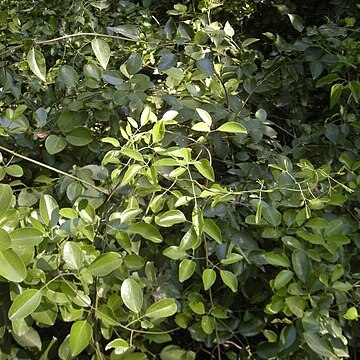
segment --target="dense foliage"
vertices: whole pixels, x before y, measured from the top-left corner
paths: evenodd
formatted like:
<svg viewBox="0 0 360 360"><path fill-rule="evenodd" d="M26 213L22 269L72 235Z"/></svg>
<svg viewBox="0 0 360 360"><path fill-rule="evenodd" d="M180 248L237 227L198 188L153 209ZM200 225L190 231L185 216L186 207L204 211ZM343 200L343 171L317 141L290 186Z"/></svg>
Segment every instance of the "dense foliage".
<svg viewBox="0 0 360 360"><path fill-rule="evenodd" d="M60 2L11 0L0 2L0 359L162 359L328 359L355 358L359 350L360 328L358 324L359 280L360 121L359 117L360 79L359 4L353 1L320 1L240 0L223 2L212 0L175 2L159 1L64 0Z"/></svg>

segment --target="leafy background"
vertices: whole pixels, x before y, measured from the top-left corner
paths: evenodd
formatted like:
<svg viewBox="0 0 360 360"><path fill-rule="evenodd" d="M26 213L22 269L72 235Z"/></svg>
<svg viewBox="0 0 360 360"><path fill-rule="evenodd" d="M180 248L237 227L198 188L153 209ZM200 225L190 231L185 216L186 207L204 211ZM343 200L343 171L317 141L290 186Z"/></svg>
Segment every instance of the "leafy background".
<svg viewBox="0 0 360 360"><path fill-rule="evenodd" d="M48 1L10 0L0 6L0 182L0 359L8 359L210 359L327 359L356 358L360 331L358 324L359 285L359 112L359 5L354 1L252 1L240 0L221 3L215 0L174 2L162 1L65 1L50 6Z"/></svg>

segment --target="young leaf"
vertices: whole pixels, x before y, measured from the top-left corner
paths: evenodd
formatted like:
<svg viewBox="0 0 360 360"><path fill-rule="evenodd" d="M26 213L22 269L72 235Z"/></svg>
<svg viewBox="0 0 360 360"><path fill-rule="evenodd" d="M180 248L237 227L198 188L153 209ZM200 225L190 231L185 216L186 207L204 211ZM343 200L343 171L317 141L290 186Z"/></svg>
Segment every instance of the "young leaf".
<svg viewBox="0 0 360 360"><path fill-rule="evenodd" d="M211 219L205 219L204 222L204 229L205 233L213 239L219 244L223 243L222 242L222 236L221 231L214 221Z"/></svg>
<svg viewBox="0 0 360 360"><path fill-rule="evenodd" d="M121 266L122 260L122 256L118 253L113 252L109 252L100 255L91 263L87 269L87 270L91 275L103 277L109 274Z"/></svg>
<svg viewBox="0 0 360 360"><path fill-rule="evenodd" d="M95 55L101 66L106 70L110 57L110 48L106 41L105 41L101 39L95 38L91 41L91 45Z"/></svg>
<svg viewBox="0 0 360 360"><path fill-rule="evenodd" d="M170 227L176 224L185 222L186 220L185 215L179 210L171 210L164 213L159 216L156 216L155 219L156 224L162 227Z"/></svg>
<svg viewBox="0 0 360 360"><path fill-rule="evenodd" d="M204 224L203 214L201 208L197 205L195 205L192 212L192 222L195 233L199 236L201 236L203 232Z"/></svg>
<svg viewBox="0 0 360 360"><path fill-rule="evenodd" d="M124 340L120 338L118 338L110 342L106 345L105 350L114 349L114 353L117 355L123 354L125 352L130 348L129 344Z"/></svg>
<svg viewBox="0 0 360 360"><path fill-rule="evenodd" d="M212 334L214 330L215 326L215 321L214 317L206 315L203 315L201 321L201 326L204 332L208 335Z"/></svg>
<svg viewBox="0 0 360 360"><path fill-rule="evenodd" d="M192 260L188 259L185 259L181 261L179 265L179 281L182 282L186 281L188 279L192 276L194 272L196 267L196 263Z"/></svg>
<svg viewBox="0 0 360 360"><path fill-rule="evenodd" d="M143 294L141 289L137 281L132 278L128 278L122 283L121 288L121 298L127 308L136 313L139 313L141 310L143 302Z"/></svg>
<svg viewBox="0 0 360 360"><path fill-rule="evenodd" d="M227 270L220 270L220 275L222 280L224 284L230 288L233 292L237 292L238 282L236 275L233 273Z"/></svg>
<svg viewBox="0 0 360 360"><path fill-rule="evenodd" d="M73 323L70 332L70 342L71 356L74 357L80 354L90 343L92 336L92 328L90 324L85 320L81 320Z"/></svg>
<svg viewBox="0 0 360 360"><path fill-rule="evenodd" d="M216 130L221 132L238 133L247 134L247 132L246 128L242 125L236 122L228 122L222 125L218 128Z"/></svg>
<svg viewBox="0 0 360 360"><path fill-rule="evenodd" d="M17 296L11 306L8 313L9 317L11 321L18 319L22 319L26 317L36 310L39 305L41 301L41 291L37 289L27 289Z"/></svg>
<svg viewBox="0 0 360 360"><path fill-rule="evenodd" d="M196 108L196 111L200 117L203 121L205 123L210 127L211 127L212 123L212 119L210 115L207 111L200 108Z"/></svg>
<svg viewBox="0 0 360 360"><path fill-rule="evenodd" d="M194 164L194 165L201 175L205 177L207 179L213 182L215 181L215 178L214 171L208 159L204 158L203 158Z"/></svg>
<svg viewBox="0 0 360 360"><path fill-rule="evenodd" d="M209 125L204 122L199 122L195 124L194 124L191 129L199 132L210 132L211 130Z"/></svg>
<svg viewBox="0 0 360 360"><path fill-rule="evenodd" d="M7 249L0 251L0 275L6 279L12 282L19 283L23 281L26 277L27 273L26 268L23 261L12 249Z"/></svg>
<svg viewBox="0 0 360 360"><path fill-rule="evenodd" d="M33 47L29 51L27 55L27 60L29 67L34 74L43 81L45 82L46 80L46 64L45 59L42 53Z"/></svg>
<svg viewBox="0 0 360 360"><path fill-rule="evenodd" d="M337 83L332 86L330 96L330 109L331 109L336 105L340 98L343 90L343 85Z"/></svg>
<svg viewBox="0 0 360 360"><path fill-rule="evenodd" d="M131 164L125 173L120 185L122 187L128 184L136 175L143 167L141 165L135 164Z"/></svg>
<svg viewBox="0 0 360 360"><path fill-rule="evenodd" d="M147 310L146 311L145 316L146 316L152 319L156 319L163 318L171 316L176 313L177 309L177 306L174 299L170 298L165 298L160 300L149 306Z"/></svg>
<svg viewBox="0 0 360 360"><path fill-rule="evenodd" d="M203 272L202 276L203 286L204 284L204 289L207 290L213 285L216 279L216 274L215 270L211 269L205 269Z"/></svg>
<svg viewBox="0 0 360 360"><path fill-rule="evenodd" d="M161 243L163 240L163 238L159 231L152 225L145 223L136 223L131 225L128 229L129 232L133 233L138 234L144 238L144 239L149 240L155 243Z"/></svg>

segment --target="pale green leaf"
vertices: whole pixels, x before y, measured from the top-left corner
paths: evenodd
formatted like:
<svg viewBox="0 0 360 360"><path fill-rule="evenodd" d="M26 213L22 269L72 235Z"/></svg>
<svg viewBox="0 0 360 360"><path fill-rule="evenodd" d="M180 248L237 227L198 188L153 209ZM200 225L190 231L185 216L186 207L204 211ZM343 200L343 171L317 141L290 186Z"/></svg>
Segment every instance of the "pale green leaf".
<svg viewBox="0 0 360 360"><path fill-rule="evenodd" d="M146 316L152 319L157 319L162 318L169 317L175 314L177 310L177 306L174 299L170 298L165 298L160 300L149 306L147 310L146 311L145 316Z"/></svg>
<svg viewBox="0 0 360 360"><path fill-rule="evenodd" d="M44 55L33 47L29 51L27 55L27 60L29 67L34 74L43 81L45 82L46 80L46 64Z"/></svg>
<svg viewBox="0 0 360 360"><path fill-rule="evenodd" d="M101 66L106 70L110 57L110 48L106 41L103 40L98 38L94 38L91 42L91 45L95 55Z"/></svg>
<svg viewBox="0 0 360 360"><path fill-rule="evenodd" d="M143 302L143 294L141 289L137 281L132 278L125 279L121 286L121 298L127 308L136 313L139 313L141 310Z"/></svg>
<svg viewBox="0 0 360 360"><path fill-rule="evenodd" d="M70 334L70 344L71 356L74 357L80 354L90 343L92 336L92 326L85 320L81 320L73 323L71 327Z"/></svg>
<svg viewBox="0 0 360 360"><path fill-rule="evenodd" d="M242 125L236 122L228 122L222 125L218 128L216 130L221 132L238 133L246 134L247 132L246 128Z"/></svg>
<svg viewBox="0 0 360 360"><path fill-rule="evenodd" d="M34 312L39 305L41 301L41 291L37 289L27 289L17 296L11 306L8 313L9 317L11 321L24 318Z"/></svg>

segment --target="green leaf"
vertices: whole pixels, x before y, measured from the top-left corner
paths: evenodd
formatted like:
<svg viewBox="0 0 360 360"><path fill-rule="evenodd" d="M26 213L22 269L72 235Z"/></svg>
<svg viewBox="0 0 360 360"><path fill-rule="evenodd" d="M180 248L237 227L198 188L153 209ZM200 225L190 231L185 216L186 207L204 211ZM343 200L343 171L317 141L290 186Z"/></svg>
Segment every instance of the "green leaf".
<svg viewBox="0 0 360 360"><path fill-rule="evenodd" d="M247 134L247 132L246 128L242 125L236 122L228 122L222 125L218 128L216 130L221 132L238 133Z"/></svg>
<svg viewBox="0 0 360 360"><path fill-rule="evenodd" d="M163 238L159 231L152 225L145 223L136 223L131 225L128 229L129 232L133 233L138 234L144 238L144 239L149 240L155 243L161 243L163 240Z"/></svg>
<svg viewBox="0 0 360 360"><path fill-rule="evenodd" d="M102 254L97 257L89 266L87 270L91 275L103 277L109 274L121 266L122 261L122 257L119 253L111 252L107 252L109 253Z"/></svg>
<svg viewBox="0 0 360 360"><path fill-rule="evenodd" d="M79 78L78 74L74 68L68 65L62 65L59 71L58 78L58 79L68 87L73 88L71 87L76 87L78 84Z"/></svg>
<svg viewBox="0 0 360 360"><path fill-rule="evenodd" d="M290 267L290 262L286 255L284 254L279 254L272 252L270 252L264 255L265 259L269 264L276 266L289 267Z"/></svg>
<svg viewBox="0 0 360 360"><path fill-rule="evenodd" d="M287 14L289 18L292 25L297 31L302 32L304 29L303 19L299 16L294 14Z"/></svg>
<svg viewBox="0 0 360 360"><path fill-rule="evenodd" d="M137 174L143 167L143 166L137 164L133 164L129 166L129 167L126 171L120 184L121 188L122 187L128 184Z"/></svg>
<svg viewBox="0 0 360 360"><path fill-rule="evenodd" d="M215 328L215 318L211 316L205 315L201 317L201 326L204 332L208 335L212 334Z"/></svg>
<svg viewBox="0 0 360 360"><path fill-rule="evenodd" d="M120 143L116 138L110 137L105 137L101 139L101 142L108 143L114 146L115 147L120 147Z"/></svg>
<svg viewBox="0 0 360 360"><path fill-rule="evenodd" d="M98 38L94 38L91 42L91 45L95 55L101 66L106 70L110 57L110 48L106 41L103 40Z"/></svg>
<svg viewBox="0 0 360 360"><path fill-rule="evenodd" d="M335 81L340 79L340 77L339 75L335 73L331 73L319 79L316 83L316 87L321 87L332 83Z"/></svg>
<svg viewBox="0 0 360 360"><path fill-rule="evenodd" d="M356 103L359 103L360 97L360 82L358 81L350 81L348 85L351 92L352 96Z"/></svg>
<svg viewBox="0 0 360 360"><path fill-rule="evenodd" d="M117 355L123 354L125 352L130 348L129 344L124 340L120 338L117 338L110 342L106 345L105 350L114 349L114 353Z"/></svg>
<svg viewBox="0 0 360 360"><path fill-rule="evenodd" d="M178 246L172 245L174 246L170 246L163 251L163 255L173 260L180 260L184 258L187 255L185 250L184 249L180 249Z"/></svg>
<svg viewBox="0 0 360 360"><path fill-rule="evenodd" d="M207 179L213 182L215 181L215 178L214 171L208 159L204 158L199 160L194 164L194 165L201 175L205 177Z"/></svg>
<svg viewBox="0 0 360 360"><path fill-rule="evenodd" d="M263 208L262 213L264 219L273 226L276 227L280 225L282 218L282 217L281 213L277 210L269 206Z"/></svg>
<svg viewBox="0 0 360 360"><path fill-rule="evenodd" d="M161 141L164 137L165 133L165 127L164 120L158 120L153 127L152 131L152 135L153 143L157 143Z"/></svg>
<svg viewBox="0 0 360 360"><path fill-rule="evenodd" d="M300 280L304 283L306 283L306 280L308 276L312 273L312 267L311 262L306 252L302 250L294 250L293 254L292 255L292 260L293 268L296 274Z"/></svg>
<svg viewBox="0 0 360 360"><path fill-rule="evenodd" d="M134 25L130 25L124 24L125 25L120 25L116 27L108 27L109 30L115 33L118 33L130 39L137 40L139 39L139 32L138 27Z"/></svg>
<svg viewBox="0 0 360 360"><path fill-rule="evenodd" d="M27 55L27 60L30 70L39 78L43 81L45 82L46 80L46 64L45 59L42 53L33 47L29 51Z"/></svg>
<svg viewBox="0 0 360 360"><path fill-rule="evenodd" d="M10 248L11 246L11 238L7 231L4 230L0 228L0 251L6 250Z"/></svg>
<svg viewBox="0 0 360 360"><path fill-rule="evenodd" d="M220 229L212 219L205 219L204 222L204 229L205 233L213 239L219 244L223 243L222 242L222 236L221 231Z"/></svg>
<svg viewBox="0 0 360 360"><path fill-rule="evenodd" d="M332 109L338 102L341 96L343 89L343 85L341 84L334 84L331 89L330 98L330 109Z"/></svg>
<svg viewBox="0 0 360 360"><path fill-rule="evenodd" d="M237 278L235 274L227 270L220 270L220 275L222 280L224 284L230 288L233 292L237 292L238 282Z"/></svg>
<svg viewBox="0 0 360 360"><path fill-rule="evenodd" d="M48 226L53 227L58 223L59 217L59 209L58 205L56 201L52 196L45 194L40 198L39 207L40 215L42 219L44 224Z"/></svg>
<svg viewBox="0 0 360 360"><path fill-rule="evenodd" d="M200 237L202 235L203 231L204 223L203 214L201 208L196 204L193 209L192 214L192 222L195 233Z"/></svg>
<svg viewBox="0 0 360 360"><path fill-rule="evenodd" d="M125 65L127 72L129 75L133 75L137 73L141 70L142 66L142 58L140 54L136 52L133 52L125 63Z"/></svg>
<svg viewBox="0 0 360 360"><path fill-rule="evenodd" d="M204 123L206 123L210 128L212 124L212 120L211 116L207 111L200 108L196 108L196 111Z"/></svg>
<svg viewBox="0 0 360 360"><path fill-rule="evenodd" d="M233 264L242 260L243 258L243 256L239 254L235 253L230 253L227 257L227 258L221 260L221 263L224 265L228 265Z"/></svg>
<svg viewBox="0 0 360 360"><path fill-rule="evenodd" d="M91 143L93 140L92 132L87 128L79 126L78 127L74 127L66 136L66 141L70 144L74 146L84 146Z"/></svg>
<svg viewBox="0 0 360 360"><path fill-rule="evenodd" d="M18 283L23 281L26 277L27 273L26 268L23 261L12 249L7 249L0 251L0 275L6 279L12 282Z"/></svg>
<svg viewBox="0 0 360 360"><path fill-rule="evenodd" d="M39 334L36 330L31 327L30 327L26 333L19 336L14 332L12 334L13 337L18 344L23 347L37 348L40 351L42 347L42 342Z"/></svg>
<svg viewBox="0 0 360 360"><path fill-rule="evenodd" d="M10 207L12 203L12 198L13 198L12 194L12 190L10 186L6 184L0 184L0 220Z"/></svg>
<svg viewBox="0 0 360 360"><path fill-rule="evenodd" d="M23 176L23 170L21 166L17 165L10 165L5 167L5 170L8 175L14 177L19 177Z"/></svg>
<svg viewBox="0 0 360 360"><path fill-rule="evenodd" d="M186 218L184 214L179 210L170 210L160 215L155 217L155 221L158 226L165 227L170 227L176 224L182 223L186 221Z"/></svg>
<svg viewBox="0 0 360 360"><path fill-rule="evenodd" d="M294 274L292 271L288 270L283 270L279 272L274 281L274 285L275 289L279 289L285 286L292 278Z"/></svg>
<svg viewBox="0 0 360 360"><path fill-rule="evenodd" d="M11 321L18 319L22 319L34 312L39 305L41 301L41 297L42 295L40 290L36 289L27 289L17 296L11 306L8 313L9 317Z"/></svg>
<svg viewBox="0 0 360 360"><path fill-rule="evenodd" d="M63 252L63 258L67 265L68 265L73 269L79 270L83 265L83 253L79 245L76 243L72 241L68 241L64 243Z"/></svg>
<svg viewBox="0 0 360 360"><path fill-rule="evenodd" d="M332 358L336 357L334 353L332 351L330 347L324 338L321 338L318 334L310 332L304 332L303 335L305 340L307 344L317 355L322 356L328 358Z"/></svg>
<svg viewBox="0 0 360 360"><path fill-rule="evenodd" d="M207 290L212 287L216 280L216 274L215 270L211 269L205 269L203 272L202 277L203 285L205 290Z"/></svg>
<svg viewBox="0 0 360 360"><path fill-rule="evenodd" d="M172 53L167 53L162 55L161 56L158 64L158 68L159 72L165 71L166 70L172 67L176 66L178 59L177 55L176 55Z"/></svg>
<svg viewBox="0 0 360 360"><path fill-rule="evenodd" d="M152 319L157 319L162 318L169 317L175 314L177 310L177 306L174 299L170 298L165 298L160 300L149 306L147 310L146 311L145 316L146 316Z"/></svg>
<svg viewBox="0 0 360 360"><path fill-rule="evenodd" d="M127 308L136 313L139 313L141 310L143 302L143 294L141 289L137 281L132 278L128 278L122 283L121 288L121 298Z"/></svg>
<svg viewBox="0 0 360 360"><path fill-rule="evenodd" d="M69 111L65 110L67 111L62 112L57 122L58 128L63 132L68 133L74 129L78 124L79 122L77 113L73 111Z"/></svg>
<svg viewBox="0 0 360 360"><path fill-rule="evenodd" d="M144 162L144 159L140 152L132 149L126 148L122 148L124 149L120 150L120 153L128 157L141 162Z"/></svg>
<svg viewBox="0 0 360 360"><path fill-rule="evenodd" d="M191 129L199 132L210 132L211 130L209 125L203 122L199 122L195 124L194 124Z"/></svg>
<svg viewBox="0 0 360 360"><path fill-rule="evenodd" d="M61 136L51 134L51 135L48 136L45 141L45 147L47 151L50 155L53 155L60 152L66 148L67 143L65 139Z"/></svg>
<svg viewBox="0 0 360 360"><path fill-rule="evenodd" d="M348 309L344 315L344 318L348 320L357 320L359 316L358 313L357 308L353 307L352 307Z"/></svg>
<svg viewBox="0 0 360 360"><path fill-rule="evenodd" d="M92 336L92 328L90 324L85 320L81 320L73 323L71 327L70 334L70 342L71 356L74 357L80 354L90 343Z"/></svg>
<svg viewBox="0 0 360 360"><path fill-rule="evenodd" d="M13 231L10 234L11 239L13 248L25 248L34 246L39 244L43 241L43 237L42 233L38 229L29 227L25 227L27 228L20 228Z"/></svg>
<svg viewBox="0 0 360 360"><path fill-rule="evenodd" d="M304 299L299 296L290 296L286 298L285 301L291 312L296 316L300 318L303 316L306 303Z"/></svg>
<svg viewBox="0 0 360 360"><path fill-rule="evenodd" d="M196 264L193 260L187 259L185 259L181 261L179 265L179 281L182 282L183 282L190 278L193 274L196 268Z"/></svg>

